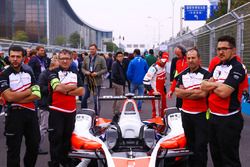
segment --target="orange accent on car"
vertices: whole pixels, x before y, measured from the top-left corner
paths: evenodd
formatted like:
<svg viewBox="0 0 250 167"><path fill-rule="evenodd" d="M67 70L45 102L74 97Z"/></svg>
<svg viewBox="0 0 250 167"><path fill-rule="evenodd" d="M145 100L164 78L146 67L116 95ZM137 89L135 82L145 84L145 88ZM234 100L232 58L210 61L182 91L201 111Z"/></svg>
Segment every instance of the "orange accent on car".
<svg viewBox="0 0 250 167"><path fill-rule="evenodd" d="M100 118L96 119L96 126L100 126L102 124L106 124L112 122L110 121L112 120L103 118Z"/></svg>
<svg viewBox="0 0 250 167"><path fill-rule="evenodd" d="M145 121L152 123L154 123L158 125L164 125L164 123L161 117L157 117L153 118Z"/></svg>
<svg viewBox="0 0 250 167"><path fill-rule="evenodd" d="M135 159L123 158L113 157L113 161L114 159L115 166L124 167L146 167L148 166L150 161L150 157L136 158Z"/></svg>
<svg viewBox="0 0 250 167"><path fill-rule="evenodd" d="M186 139L184 134L177 136L170 139L166 140L160 144L161 148L168 149L180 148L184 148L186 145Z"/></svg>
<svg viewBox="0 0 250 167"><path fill-rule="evenodd" d="M100 149L102 146L103 145L93 140L88 139L84 137L77 136L77 135L73 133L71 138L72 148L75 149L82 149L91 150Z"/></svg>

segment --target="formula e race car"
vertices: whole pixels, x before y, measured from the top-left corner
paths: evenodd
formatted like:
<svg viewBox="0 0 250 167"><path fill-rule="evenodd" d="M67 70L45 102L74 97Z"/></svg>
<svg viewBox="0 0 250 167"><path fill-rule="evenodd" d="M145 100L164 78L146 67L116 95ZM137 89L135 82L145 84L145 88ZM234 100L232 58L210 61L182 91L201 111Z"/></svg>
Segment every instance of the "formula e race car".
<svg viewBox="0 0 250 167"><path fill-rule="evenodd" d="M148 167L179 166L185 166L188 156L192 154L189 150L185 148L186 142L182 125L180 112L175 108L167 109L165 118L158 117L145 121L141 121L135 100L156 100L161 98L158 96L135 96L132 94L128 94L125 96L107 96L99 97L98 101L105 100L125 100L121 113L114 116L113 121L102 118L96 118L94 110L88 109L83 109L77 112L74 132L73 132L71 141L72 143L72 150L69 154L69 156L80 161L77 167L95 166L100 167L106 166L111 167Z"/></svg>

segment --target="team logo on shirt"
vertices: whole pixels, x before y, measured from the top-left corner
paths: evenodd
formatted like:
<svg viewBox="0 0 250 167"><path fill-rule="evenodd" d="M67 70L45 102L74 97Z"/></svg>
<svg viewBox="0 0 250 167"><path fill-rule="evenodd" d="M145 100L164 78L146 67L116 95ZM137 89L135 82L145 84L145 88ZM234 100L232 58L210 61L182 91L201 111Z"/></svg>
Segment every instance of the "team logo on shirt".
<svg viewBox="0 0 250 167"><path fill-rule="evenodd" d="M61 83L66 84L74 85L77 84L77 74L74 73L69 71L59 71L58 74L59 78Z"/></svg>
<svg viewBox="0 0 250 167"><path fill-rule="evenodd" d="M238 72L234 71L233 74L233 78L237 80L242 76L242 74Z"/></svg>
<svg viewBox="0 0 250 167"><path fill-rule="evenodd" d="M232 69L232 65L228 66L229 65L218 65L220 66L216 66L216 67L213 74L213 78L214 78L216 82L220 82L223 83L225 81L229 74L231 69Z"/></svg>
<svg viewBox="0 0 250 167"><path fill-rule="evenodd" d="M192 89L199 88L202 81L204 77L204 75L200 73L188 73L182 76L183 84L184 88L187 89Z"/></svg>
<svg viewBox="0 0 250 167"><path fill-rule="evenodd" d="M9 79L10 87L12 91L16 91L20 92L24 90L25 90L30 87L31 83L31 77L29 73L23 72L21 72L17 74L11 73L13 74L9 75Z"/></svg>

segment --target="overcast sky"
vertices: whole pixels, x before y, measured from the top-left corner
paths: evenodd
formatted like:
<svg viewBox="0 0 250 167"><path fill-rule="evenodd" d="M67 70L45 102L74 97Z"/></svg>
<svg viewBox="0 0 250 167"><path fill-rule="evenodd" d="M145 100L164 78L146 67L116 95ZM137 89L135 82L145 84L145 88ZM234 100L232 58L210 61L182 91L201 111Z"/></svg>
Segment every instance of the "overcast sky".
<svg viewBox="0 0 250 167"><path fill-rule="evenodd" d="M172 33L172 22L173 8L174 10L174 34L178 33L180 29L180 8L186 5L210 5L208 0L68 0L71 6L77 15L83 20L97 28L107 30L112 30L117 44L119 36L124 36L125 40L120 42L124 44L135 43L141 44L145 44L150 47L155 43L159 42L159 31L160 33L160 42L167 40L171 37ZM189 26L192 30L197 28L201 26L206 22L203 21L184 21L182 26L186 27ZM172 1L174 2L174 7Z"/></svg>

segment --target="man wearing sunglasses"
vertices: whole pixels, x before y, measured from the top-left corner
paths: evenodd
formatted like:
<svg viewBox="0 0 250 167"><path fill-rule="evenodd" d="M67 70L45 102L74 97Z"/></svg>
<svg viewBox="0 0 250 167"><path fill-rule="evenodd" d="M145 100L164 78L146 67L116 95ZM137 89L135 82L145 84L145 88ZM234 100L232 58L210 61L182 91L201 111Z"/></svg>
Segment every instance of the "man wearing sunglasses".
<svg viewBox="0 0 250 167"><path fill-rule="evenodd" d="M211 113L209 121L210 145L210 149L213 162L214 166L217 167L225 166L232 167L241 167L240 159L239 154L239 145L241 133L243 126L243 118L241 112L241 100L243 89L243 82L245 78L245 71L242 64L236 59L236 50L235 39L230 36L223 36L218 39L217 48L217 55L221 61L215 68L212 73L212 77L207 81L202 81L201 89L210 92L208 100L209 108Z"/></svg>

